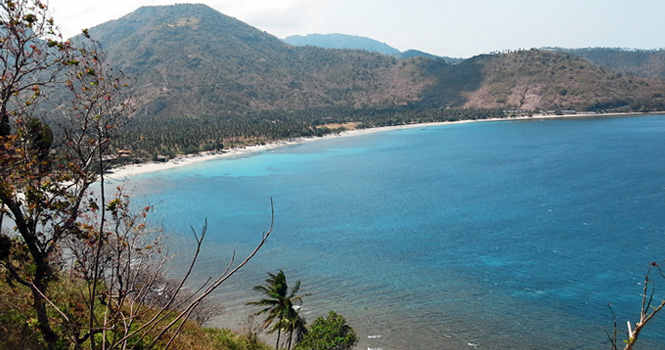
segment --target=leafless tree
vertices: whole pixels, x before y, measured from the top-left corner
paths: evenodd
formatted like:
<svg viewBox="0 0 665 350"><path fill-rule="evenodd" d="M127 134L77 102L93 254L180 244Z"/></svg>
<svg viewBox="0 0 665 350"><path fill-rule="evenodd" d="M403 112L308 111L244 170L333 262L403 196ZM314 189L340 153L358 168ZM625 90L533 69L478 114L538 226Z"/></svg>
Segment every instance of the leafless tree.
<svg viewBox="0 0 665 350"><path fill-rule="evenodd" d="M655 262L652 262L644 280L644 285L642 293L642 298L639 321L636 322L633 327L630 321L627 321L627 330L624 350L632 350L639 337L640 333L644 328L665 306L665 300L661 300L660 304L654 304L655 287L650 287L651 282L650 277L652 269L657 269L661 277L665 278L665 277L659 264ZM613 333L605 332L611 342L612 350L618 350L617 334L618 330L616 316L610 304L609 307L612 313L614 321Z"/></svg>

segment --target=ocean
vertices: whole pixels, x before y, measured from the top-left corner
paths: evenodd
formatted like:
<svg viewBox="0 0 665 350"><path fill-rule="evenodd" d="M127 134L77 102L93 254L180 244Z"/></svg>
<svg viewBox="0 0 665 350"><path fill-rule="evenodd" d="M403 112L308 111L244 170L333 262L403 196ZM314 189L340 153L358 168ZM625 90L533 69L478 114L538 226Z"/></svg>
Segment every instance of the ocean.
<svg viewBox="0 0 665 350"><path fill-rule="evenodd" d="M239 259L250 252L270 223L270 199L274 202L275 218L273 234L254 260L219 289L212 301L225 307L225 312L211 320L210 325L240 330L248 328L247 316L258 310L244 303L261 298L251 287L262 284L269 273L283 269L291 285L300 279L305 296L301 312L309 323L333 309L344 316L360 337L359 349L610 349L605 331L613 331L611 306L616 314L621 345L627 321L638 321L644 278L651 262L664 262L665 251L665 115L651 116L512 120L426 126L325 139L141 175L128 182L135 205L154 205L149 223L164 229L164 240L174 258L171 268L175 272L193 253L192 227L198 231L207 218L209 230L194 281L200 281L225 269L234 251ZM665 321L660 316L645 328L638 343L645 349L665 349ZM656 303L665 298L665 279L654 270L651 275Z"/></svg>

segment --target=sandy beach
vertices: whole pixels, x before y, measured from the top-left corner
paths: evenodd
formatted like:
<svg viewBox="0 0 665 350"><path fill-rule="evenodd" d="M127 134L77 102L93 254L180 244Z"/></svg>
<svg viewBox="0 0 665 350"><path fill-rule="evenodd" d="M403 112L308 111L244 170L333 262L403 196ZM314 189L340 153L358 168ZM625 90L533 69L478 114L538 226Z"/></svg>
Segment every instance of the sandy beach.
<svg viewBox="0 0 665 350"><path fill-rule="evenodd" d="M105 175L106 179L120 181L143 174L172 168L185 166L190 164L222 158L238 156L267 150L285 146L324 139L332 137L346 137L390 130L421 127L456 124L475 122L484 122L514 120L545 119L567 118L602 117L633 116L653 114L662 114L662 111L657 113L628 113L596 114L592 113L586 114L554 115L539 115L520 117L454 121L410 124L404 125L352 130L345 131L337 134L331 134L321 137L305 137L288 140L282 140L264 145L260 145L238 148L226 149L222 151L212 152L206 152L179 156L165 162L159 162L155 161L137 164L127 165L115 168Z"/></svg>

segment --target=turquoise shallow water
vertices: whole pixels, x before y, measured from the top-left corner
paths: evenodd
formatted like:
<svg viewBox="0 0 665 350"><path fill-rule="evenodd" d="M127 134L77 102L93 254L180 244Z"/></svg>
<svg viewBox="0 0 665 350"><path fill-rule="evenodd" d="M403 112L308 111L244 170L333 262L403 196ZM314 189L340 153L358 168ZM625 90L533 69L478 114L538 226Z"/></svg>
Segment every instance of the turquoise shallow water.
<svg viewBox="0 0 665 350"><path fill-rule="evenodd" d="M243 302L258 298L250 288L263 282L267 272L283 269L291 281L301 280L306 297L303 312L310 321L332 309L342 313L362 337L358 348L407 349L589 349L610 348L602 328L613 326L607 303L612 303L622 331L626 320L637 321L642 283L649 262L665 260L665 116L641 117L483 122L398 130L324 140L280 148L243 157L212 161L145 175L131 181L136 203L155 205L151 222L164 228L177 261L189 255L190 224L198 228L207 217L210 230L197 278L203 278L225 267L233 249L240 255L248 253L269 224L271 196L276 214L273 236L257 257L214 298L227 307L227 313L215 319L215 324L236 328L251 311ZM643 334L643 347L665 349L665 322L658 320ZM665 297L665 280L656 280L657 298Z"/></svg>

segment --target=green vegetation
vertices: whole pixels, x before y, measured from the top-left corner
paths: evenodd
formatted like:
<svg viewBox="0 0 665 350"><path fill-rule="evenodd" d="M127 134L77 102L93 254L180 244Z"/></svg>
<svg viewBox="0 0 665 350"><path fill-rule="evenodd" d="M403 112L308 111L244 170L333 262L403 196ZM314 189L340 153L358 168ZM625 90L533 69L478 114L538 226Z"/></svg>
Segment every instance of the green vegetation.
<svg viewBox="0 0 665 350"><path fill-rule="evenodd" d="M295 350L350 350L357 344L358 340L356 333L346 322L345 318L331 310L326 318L320 317L316 319L301 342L296 346Z"/></svg>
<svg viewBox="0 0 665 350"><path fill-rule="evenodd" d="M281 269L277 274L268 273L265 285L254 286L254 290L259 292L267 297L255 302L249 302L248 305L255 305L265 307L254 315L266 314L266 318L263 324L263 329L269 329L269 333L277 332L277 340L275 349L280 349L280 335L283 330L288 336L287 350L295 344L295 350L348 350L354 347L358 341L355 331L346 322L343 316L331 311L326 318L320 317L308 328L305 319L301 317L295 304L301 304L303 296L296 296L300 288L300 280L290 291L284 273Z"/></svg>
<svg viewBox="0 0 665 350"><path fill-rule="evenodd" d="M262 328L266 329L272 325L268 333L277 332L277 339L275 349L279 349L280 337L282 331L288 334L288 349L290 349L294 338L297 344L306 332L305 321L299 314L294 304L301 304L303 296L297 294L300 288L300 281L297 281L295 286L290 291L284 273L281 269L277 274L268 273L269 277L264 285L255 286L254 290L260 292L266 297L256 302L249 302L248 305L255 305L265 307L254 315L259 315L266 314L266 318Z"/></svg>
<svg viewBox="0 0 665 350"><path fill-rule="evenodd" d="M318 137L341 130L320 127L327 124L356 122L360 128L400 125L428 122L469 120L499 118L506 116L501 109L449 109L443 108L423 110L404 108L380 110L372 109L332 108L314 108L302 111L286 112L266 112L252 116L231 116L224 118L205 117L197 118L158 118L147 116L135 119L123 129L116 142L117 149L131 149L136 157L146 160L154 159L157 155L172 156L177 154L219 150L226 148L240 147L302 137Z"/></svg>
<svg viewBox="0 0 665 350"><path fill-rule="evenodd" d="M11 285L4 282L6 276L0 276L4 278L0 285L0 350L41 350L47 347L36 326L36 315L34 309L26 302L30 297L30 289L17 285ZM215 329L202 327L199 323L192 321L187 321L172 345L170 349L193 350L270 350L269 346L259 340L255 334L248 331L244 333L237 333L224 329ZM60 305L69 305L70 311L76 309L83 310L86 306L78 305L79 301L76 295L79 291L70 284L70 280L63 279L51 287L52 293L58 295L55 302ZM66 349L72 348L64 341L59 348ZM150 339L146 339L142 344L147 344ZM138 321L137 328L142 324ZM88 349L90 344L86 344ZM163 348L163 343L159 348Z"/></svg>

